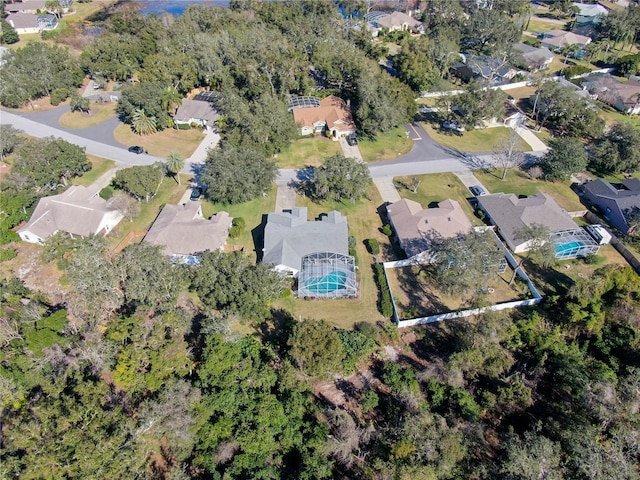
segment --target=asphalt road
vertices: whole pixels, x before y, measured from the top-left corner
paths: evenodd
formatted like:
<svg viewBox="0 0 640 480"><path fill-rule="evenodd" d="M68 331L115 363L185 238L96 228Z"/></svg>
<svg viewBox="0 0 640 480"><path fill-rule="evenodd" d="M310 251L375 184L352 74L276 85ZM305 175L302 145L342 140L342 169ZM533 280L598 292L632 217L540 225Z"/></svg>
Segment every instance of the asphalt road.
<svg viewBox="0 0 640 480"><path fill-rule="evenodd" d="M30 135L42 138L49 136L59 137L85 148L87 153L112 160L122 165L149 165L166 159L145 154L138 155L131 153L113 138L113 131L119 122L116 117L96 126L74 130L67 129L60 127L57 120L67 107L62 107L51 111L28 113L14 113L0 109L0 123L10 124ZM373 178L380 178L435 173L468 171L487 167L493 165L492 154L470 154L446 147L434 141L419 124L414 122L405 126L409 136L414 139L414 147L408 154L397 159L369 164L369 169ZM310 172L285 169L280 169L279 180L289 182L296 182L305 178ZM531 158L539 157L543 152L528 152Z"/></svg>

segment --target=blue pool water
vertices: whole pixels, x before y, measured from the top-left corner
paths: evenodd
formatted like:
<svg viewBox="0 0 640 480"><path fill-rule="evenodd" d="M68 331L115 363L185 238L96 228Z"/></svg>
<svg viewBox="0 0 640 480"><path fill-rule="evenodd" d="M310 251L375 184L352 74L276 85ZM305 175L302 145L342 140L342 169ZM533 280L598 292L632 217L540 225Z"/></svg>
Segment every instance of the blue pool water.
<svg viewBox="0 0 640 480"><path fill-rule="evenodd" d="M345 287L347 276L345 272L332 272L325 276L312 278L307 281L304 287L311 293L320 295L336 291Z"/></svg>
<svg viewBox="0 0 640 480"><path fill-rule="evenodd" d="M584 243L580 241L574 241L563 244L559 244L554 246L554 250L556 254L556 255L560 255L564 253L575 249L584 246Z"/></svg>

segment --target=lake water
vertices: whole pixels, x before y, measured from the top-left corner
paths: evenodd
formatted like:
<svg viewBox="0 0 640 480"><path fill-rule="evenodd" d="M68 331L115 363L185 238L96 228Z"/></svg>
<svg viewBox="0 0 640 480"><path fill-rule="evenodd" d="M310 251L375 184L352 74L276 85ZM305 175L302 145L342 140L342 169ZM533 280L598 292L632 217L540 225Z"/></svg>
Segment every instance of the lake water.
<svg viewBox="0 0 640 480"><path fill-rule="evenodd" d="M166 12L175 15L182 15L187 6L192 5L227 7L229 6L229 0L137 0L134 2L142 6L139 13L144 14L159 14Z"/></svg>

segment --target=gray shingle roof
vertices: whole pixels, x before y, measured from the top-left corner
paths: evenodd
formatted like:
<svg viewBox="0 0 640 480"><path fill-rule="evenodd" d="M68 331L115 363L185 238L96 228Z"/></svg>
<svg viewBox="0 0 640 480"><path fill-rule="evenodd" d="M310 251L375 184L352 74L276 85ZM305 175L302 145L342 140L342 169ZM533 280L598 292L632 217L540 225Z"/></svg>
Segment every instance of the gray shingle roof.
<svg viewBox="0 0 640 480"><path fill-rule="evenodd" d="M155 220L144 240L153 245L159 245L164 247L164 253L168 255L191 255L207 251L214 251L223 247L226 242L232 219L227 212L221 211L214 215L208 220L203 217L200 202L191 201L183 205L166 205Z"/></svg>
<svg viewBox="0 0 640 480"><path fill-rule="evenodd" d="M601 179L599 179L589 182L585 185L585 190L588 190L592 195L612 199L618 206L621 212L636 208L640 208L640 179L633 178L624 180L622 184L624 188L620 189Z"/></svg>
<svg viewBox="0 0 640 480"><path fill-rule="evenodd" d="M566 212L548 194L541 192L535 195L524 198L519 198L515 195L501 193L481 196L477 198L481 208L487 212L509 245L517 245L528 239L519 238L516 234L521 228L535 224L543 225L548 228L550 232L575 229L578 227Z"/></svg>
<svg viewBox="0 0 640 480"><path fill-rule="evenodd" d="M212 123L220 117L219 113L212 103L205 101L184 99L178 108L174 117L174 121L187 122L192 120L190 119L196 119L205 120L210 123Z"/></svg>
<svg viewBox="0 0 640 480"><path fill-rule="evenodd" d="M307 209L303 207L298 207L289 212L277 212L268 214L264 234L264 252L263 261L271 265L284 265L297 271L301 269L301 260L303 256L313 253L322 252L330 252L348 255L348 230L346 218L336 211L332 211L318 221L307 221Z"/></svg>

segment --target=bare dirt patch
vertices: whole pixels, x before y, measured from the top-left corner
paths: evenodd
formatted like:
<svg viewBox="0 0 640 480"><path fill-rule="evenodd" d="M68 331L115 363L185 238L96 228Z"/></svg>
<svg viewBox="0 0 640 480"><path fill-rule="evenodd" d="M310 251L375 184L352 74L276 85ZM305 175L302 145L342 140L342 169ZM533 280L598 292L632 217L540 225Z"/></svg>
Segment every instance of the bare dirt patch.
<svg viewBox="0 0 640 480"><path fill-rule="evenodd" d="M47 264L41 260L42 247L27 243L16 243L9 246L16 249L17 255L14 259L0 264L0 273L3 278L17 277L30 289L41 293L47 296L52 303L60 303L70 288L61 284L60 280L62 276L62 272L58 269L55 263Z"/></svg>

